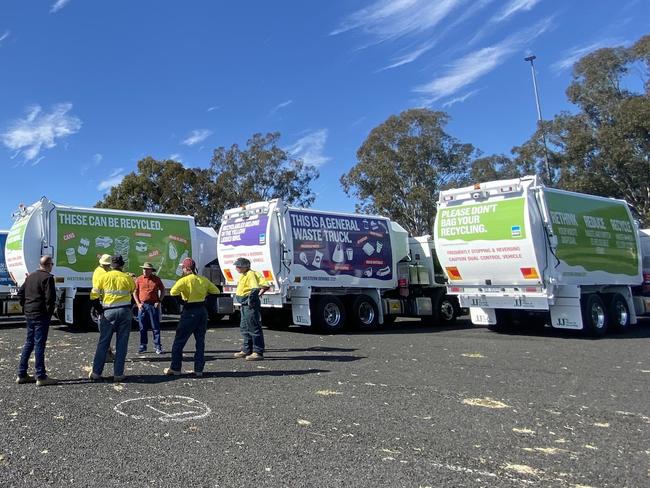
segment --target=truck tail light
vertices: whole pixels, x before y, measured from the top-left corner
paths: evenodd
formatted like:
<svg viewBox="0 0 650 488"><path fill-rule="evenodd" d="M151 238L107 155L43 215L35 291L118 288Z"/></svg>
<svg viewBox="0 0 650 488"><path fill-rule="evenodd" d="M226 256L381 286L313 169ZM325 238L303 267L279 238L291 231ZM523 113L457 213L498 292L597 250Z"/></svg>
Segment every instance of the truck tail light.
<svg viewBox="0 0 650 488"><path fill-rule="evenodd" d="M458 280L462 279L461 275L457 267L447 267L445 268L450 279L457 280Z"/></svg>
<svg viewBox="0 0 650 488"><path fill-rule="evenodd" d="M535 267L528 267L526 268L520 268L522 274L525 279L539 279L539 275Z"/></svg>
<svg viewBox="0 0 650 488"><path fill-rule="evenodd" d="M227 281L234 281L233 276L230 270L229 269L225 269L223 270L224 276L225 276Z"/></svg>
<svg viewBox="0 0 650 488"><path fill-rule="evenodd" d="M460 293L462 292L462 288L460 287L449 287L448 290L451 293Z"/></svg>
<svg viewBox="0 0 650 488"><path fill-rule="evenodd" d="M268 270L263 270L263 273L262 271L264 278L268 281L272 281L273 279L273 274Z"/></svg>

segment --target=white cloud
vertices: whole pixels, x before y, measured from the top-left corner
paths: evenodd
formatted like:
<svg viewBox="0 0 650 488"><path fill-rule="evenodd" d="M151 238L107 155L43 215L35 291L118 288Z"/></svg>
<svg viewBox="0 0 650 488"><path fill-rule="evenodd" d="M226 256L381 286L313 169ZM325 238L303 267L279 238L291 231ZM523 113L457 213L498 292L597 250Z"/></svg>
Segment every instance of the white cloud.
<svg viewBox="0 0 650 488"><path fill-rule="evenodd" d="M519 32L492 46L486 47L468 54L451 64L447 73L423 85L418 86L413 89L414 92L423 94L423 101L426 106L440 99L454 94L477 80L494 69L505 61L508 57L547 30L552 26L552 18L548 17L531 28Z"/></svg>
<svg viewBox="0 0 650 488"><path fill-rule="evenodd" d="M391 69L410 63L416 60L423 54L431 49L436 43L435 39L434 41L430 41L420 45L413 50L395 59L393 63L384 67L379 70L380 71Z"/></svg>
<svg viewBox="0 0 650 488"><path fill-rule="evenodd" d="M521 11L530 11L540 0L512 0L502 8L490 21L496 23L501 22Z"/></svg>
<svg viewBox="0 0 650 488"><path fill-rule="evenodd" d="M8 38L11 32L8 30L6 30L0 37L0 44L7 38Z"/></svg>
<svg viewBox="0 0 650 488"><path fill-rule="evenodd" d="M220 108L220 106L212 106L207 109L207 112L210 112L216 110Z"/></svg>
<svg viewBox="0 0 650 488"><path fill-rule="evenodd" d="M199 129L195 130L194 129L186 139L182 141L182 144L192 146L202 142L208 138L212 133L212 131L205 129Z"/></svg>
<svg viewBox="0 0 650 488"><path fill-rule="evenodd" d="M565 70L571 69L576 62L581 58L586 55L601 48L624 44L626 43L616 39L606 39L581 47L574 47L564 52L562 58L551 65L552 70L558 73Z"/></svg>
<svg viewBox="0 0 650 488"><path fill-rule="evenodd" d="M109 189L120 184L125 175L124 172L124 168L118 168L111 173L107 178L99 183L97 187L97 191L104 191Z"/></svg>
<svg viewBox="0 0 650 488"><path fill-rule="evenodd" d="M376 37L378 43L386 40L419 33L436 26L458 5L467 0L377 0L371 5L355 12L346 17L340 26L329 34L336 35L352 30L359 29Z"/></svg>
<svg viewBox="0 0 650 488"><path fill-rule="evenodd" d="M57 0L52 6L50 10L50 13L56 13L69 3L70 0Z"/></svg>
<svg viewBox="0 0 650 488"><path fill-rule="evenodd" d="M286 149L293 157L301 159L308 165L319 166L329 161L332 158L325 156L323 152L328 135L328 129L320 129L310 133L299 139L293 144Z"/></svg>
<svg viewBox="0 0 650 488"><path fill-rule="evenodd" d="M101 163L103 159L103 155L99 153L95 153L92 158L92 162L83 166L81 169L81 175L83 175L87 173L90 169L98 167Z"/></svg>
<svg viewBox="0 0 650 488"><path fill-rule="evenodd" d="M450 107L453 105L457 103L461 103L468 99L470 97L478 93L479 89L476 89L469 92L464 95L454 98L442 104L443 109L444 108Z"/></svg>
<svg viewBox="0 0 650 488"><path fill-rule="evenodd" d="M177 153L172 153L174 154L169 155L167 159L182 163L183 161L181 154Z"/></svg>
<svg viewBox="0 0 650 488"><path fill-rule="evenodd" d="M28 108L26 117L15 121L1 136L3 144L11 150L15 151L15 156L21 154L26 161L36 160L43 148L52 148L56 146L56 140L64 138L74 134L80 130L82 123L78 117L68 114L72 108L72 103L61 103L54 106L51 112L43 112L41 106L37 105Z"/></svg>
<svg viewBox="0 0 650 488"><path fill-rule="evenodd" d="M272 108L269 114L269 116L270 116L276 113L277 111L290 105L293 103L293 100L288 100L286 101L281 103Z"/></svg>

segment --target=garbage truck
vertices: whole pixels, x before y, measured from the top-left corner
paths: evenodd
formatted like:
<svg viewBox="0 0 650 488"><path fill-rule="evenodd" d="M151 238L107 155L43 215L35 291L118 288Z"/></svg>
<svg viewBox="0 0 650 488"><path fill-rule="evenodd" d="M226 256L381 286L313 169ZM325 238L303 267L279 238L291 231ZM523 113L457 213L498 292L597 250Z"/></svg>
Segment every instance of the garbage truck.
<svg viewBox="0 0 650 488"><path fill-rule="evenodd" d="M434 240L440 262L448 279L448 294L457 296L461 306L469 308L472 322L499 331L511 328L516 323L536 321L555 328L581 330L592 336L603 336L608 329L623 331L636 322L638 316L650 312L650 268L644 275L642 266L644 248L647 257L644 265L650 267L650 235L639 230L626 201L545 187L535 175L521 178L488 182L440 192L434 231Z"/></svg>
<svg viewBox="0 0 650 488"><path fill-rule="evenodd" d="M8 272L5 256L5 245L8 233L8 230L0 230L0 315L6 316L22 314L22 309L16 295L17 288L16 287Z"/></svg>
<svg viewBox="0 0 650 488"><path fill-rule="evenodd" d="M238 275L233 263L239 257L249 258L253 269L263 274L271 288L262 296L263 324L271 328L284 328L292 324L316 327L325 332L336 333L349 325L368 330L376 328L380 324L394 321L397 316L419 317L425 321L446 324L453 323L459 313L458 301L446 293L444 273L436 261L433 239L429 236L411 237L399 224L381 216L331 212L287 206L281 199L259 202L228 210L224 213L218 237L217 255L224 277L224 293L235 294Z"/></svg>
<svg viewBox="0 0 650 488"><path fill-rule="evenodd" d="M125 262L124 271L140 275L142 264L147 261L153 264L166 287L170 287L182 275L181 262L188 257L192 257L203 274L214 274L211 269L216 261L216 232L210 227L197 227L193 217L187 216L81 207L59 204L44 197L30 206L21 205L14 215L14 222L9 232L5 246L7 269L13 281L20 287L28 273L37 269L41 255L53 256L54 264L53 272L57 291L57 317L63 322L76 325L92 325L95 318L91 316L90 293L92 286L92 275L102 254L121 254ZM232 299L226 294L208 305L213 320L219 317L218 308L222 300L228 302ZM163 312L179 313L177 301L169 297L163 304Z"/></svg>

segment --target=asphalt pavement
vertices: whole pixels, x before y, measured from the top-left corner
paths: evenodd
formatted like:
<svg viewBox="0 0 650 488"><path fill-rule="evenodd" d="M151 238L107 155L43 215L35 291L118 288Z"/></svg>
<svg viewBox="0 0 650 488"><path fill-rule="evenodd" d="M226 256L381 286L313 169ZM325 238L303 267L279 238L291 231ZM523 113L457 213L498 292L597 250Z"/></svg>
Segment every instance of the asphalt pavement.
<svg viewBox="0 0 650 488"><path fill-rule="evenodd" d="M0 486L275 487L522 487L650 487L650 321L643 322L628 334L595 340L553 331L499 334L461 322L454 328L426 327L418 321L401 320L378 332L324 336L292 328L287 331L265 331L267 350L264 362L248 362L231 357L239 348L238 328L227 324L209 329L206 342L206 375L199 379L186 374L178 378L162 377L162 370L169 365L170 354L137 354L138 332L132 331L124 383L90 383L87 378L99 333L53 326L46 351L48 371L62 383L51 387L13 384L24 333L22 321L0 321ZM163 335L164 346L171 347L175 323L167 323ZM187 346L184 369L192 370L193 340ZM110 363L103 374L113 374Z"/></svg>

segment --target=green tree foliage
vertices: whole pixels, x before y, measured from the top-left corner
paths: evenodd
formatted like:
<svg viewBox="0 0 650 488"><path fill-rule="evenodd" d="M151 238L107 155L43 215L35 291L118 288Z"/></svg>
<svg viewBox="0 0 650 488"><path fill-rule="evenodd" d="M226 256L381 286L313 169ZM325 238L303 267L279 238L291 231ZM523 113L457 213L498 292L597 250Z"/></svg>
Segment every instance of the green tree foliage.
<svg viewBox="0 0 650 488"><path fill-rule="evenodd" d="M637 209L646 222L650 224L650 36L645 36L630 47L605 48L586 55L574 65L572 81L567 90L567 99L578 107L575 113L564 112L541 124L529 140L513 149L514 157L510 163L502 160L492 165L478 159L472 173L483 180L513 176L512 169L520 175L537 173L545 177L542 131L546 134L553 185L563 189L625 199Z"/></svg>
<svg viewBox="0 0 650 488"><path fill-rule="evenodd" d="M241 149L236 143L229 148L219 147L214 152L210 167L216 187L219 188L221 198L229 202L230 207L252 202L280 198L288 203L300 206L310 206L316 197L310 188L311 182L318 178L319 174L316 168L306 164L301 160L293 157L278 146L280 136L278 132L265 134L255 134L248 140L246 149Z"/></svg>
<svg viewBox="0 0 650 488"><path fill-rule="evenodd" d="M191 168L185 168L181 163L171 160L160 161L147 157L137 162L137 170L125 176L121 183L111 188L109 192L96 206L102 208L106 208L186 215L194 215L199 225L212 225L214 221L212 203L216 195L211 183L210 173L207 169Z"/></svg>
<svg viewBox="0 0 650 488"><path fill-rule="evenodd" d="M355 206L358 212L373 213L387 216L403 225L413 235L432 234L438 195L440 190L464 184L469 174L469 163L476 150L471 144L463 144L443 130L449 119L447 114L426 109L412 109L390 117L372 131L357 152L357 162L350 171L342 176L340 180L346 193L356 197L361 202Z"/></svg>
<svg viewBox="0 0 650 488"><path fill-rule="evenodd" d="M195 216L197 224L218 228L225 209L256 201L281 198L290 203L308 207L315 199L310 187L311 182L319 176L314 166L305 165L301 160L293 158L285 151L277 146L280 136L278 132L265 135L254 134L243 151L236 144L227 149L221 147L215 150L209 168L186 168L180 163L171 160L159 161L149 157L138 162L136 171L125 176L121 183L113 187L96 206L106 208L189 215Z"/></svg>

